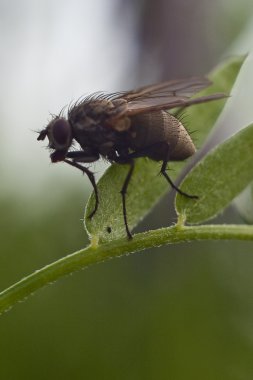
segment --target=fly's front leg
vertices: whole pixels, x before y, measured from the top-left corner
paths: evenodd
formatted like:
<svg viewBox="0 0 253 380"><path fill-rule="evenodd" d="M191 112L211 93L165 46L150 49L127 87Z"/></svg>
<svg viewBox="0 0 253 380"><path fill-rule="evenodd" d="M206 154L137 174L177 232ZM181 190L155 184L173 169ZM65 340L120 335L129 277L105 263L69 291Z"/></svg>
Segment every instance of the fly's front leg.
<svg viewBox="0 0 253 380"><path fill-rule="evenodd" d="M86 163L97 161L99 159L99 155L93 154L91 154L91 152L80 151L76 152L71 152L67 153L66 157L68 157L64 159L64 162L82 171L82 173L87 175L93 187L95 196L95 205L93 211L89 214L88 218L92 218L95 214L98 208L99 202L98 191L94 175L89 169L82 165L77 162L81 162ZM71 158L71 160L69 159L67 158Z"/></svg>

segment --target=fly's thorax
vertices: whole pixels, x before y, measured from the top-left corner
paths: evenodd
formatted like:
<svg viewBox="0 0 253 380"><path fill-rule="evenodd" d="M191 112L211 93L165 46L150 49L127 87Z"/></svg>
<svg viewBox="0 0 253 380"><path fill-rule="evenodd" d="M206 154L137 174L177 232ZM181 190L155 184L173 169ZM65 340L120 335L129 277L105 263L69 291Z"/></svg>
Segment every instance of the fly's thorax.
<svg viewBox="0 0 253 380"><path fill-rule="evenodd" d="M113 129L107 128L102 125L98 124L93 124L87 127L80 122L73 125L73 135L75 140L83 147L89 146L91 147L98 148L102 145L108 146L112 146L116 138L115 136L115 132Z"/></svg>
<svg viewBox="0 0 253 380"><path fill-rule="evenodd" d="M68 116L69 121L72 127L74 139L82 146L80 147L88 146L97 148L97 150L100 146L102 151L107 151L107 147L113 146L117 138L117 133L125 131L129 128L130 122L128 118L124 116L127 104L125 100L121 99L116 100L104 99L98 96L90 99L85 99L78 104L74 105L70 110Z"/></svg>
<svg viewBox="0 0 253 380"><path fill-rule="evenodd" d="M113 103L109 100L103 99L99 99L93 98L95 99L86 98L75 104L71 107L68 113L68 118L72 124L81 121L85 119L90 120L99 121L104 114L114 108Z"/></svg>

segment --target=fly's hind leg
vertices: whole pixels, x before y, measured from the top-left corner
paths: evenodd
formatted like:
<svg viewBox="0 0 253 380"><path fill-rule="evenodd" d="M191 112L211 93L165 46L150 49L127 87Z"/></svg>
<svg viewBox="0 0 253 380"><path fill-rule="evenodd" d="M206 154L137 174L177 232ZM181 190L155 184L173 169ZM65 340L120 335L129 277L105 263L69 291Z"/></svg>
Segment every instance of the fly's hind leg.
<svg viewBox="0 0 253 380"><path fill-rule="evenodd" d="M169 176L166 171L169 160L169 149L170 149L168 144L163 142L159 142L151 145L138 150L128 155L128 158L135 158L146 157L146 156L154 159L157 160L157 158L153 157L155 152L161 152L159 151L165 152L165 158L161 161L163 161L162 166L160 172L171 186L174 189L180 194L189 198L195 199L199 199L197 195L192 195L184 192L177 187L174 183Z"/></svg>
<svg viewBox="0 0 253 380"><path fill-rule="evenodd" d="M167 181L171 186L177 192L182 195L189 198L194 199L198 199L198 196L196 195L192 195L185 192L181 190L176 186L167 173L167 167L169 160L169 145L168 147L166 157L164 158L160 172L164 176Z"/></svg>

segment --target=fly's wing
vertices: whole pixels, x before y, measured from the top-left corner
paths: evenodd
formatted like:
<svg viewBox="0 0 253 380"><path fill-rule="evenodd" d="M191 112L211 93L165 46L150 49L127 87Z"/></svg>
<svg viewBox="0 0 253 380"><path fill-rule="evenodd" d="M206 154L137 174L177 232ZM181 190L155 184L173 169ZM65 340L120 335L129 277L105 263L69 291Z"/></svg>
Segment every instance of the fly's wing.
<svg viewBox="0 0 253 380"><path fill-rule="evenodd" d="M163 110L168 110L177 107L186 107L192 105L206 102L226 97L226 94L214 94L197 98L190 99L192 96L201 90L209 86L211 83L206 77L194 77L192 78L168 81L158 84L142 87L136 90L124 93L123 93L115 99L124 99L127 103L127 109L125 115L129 116L142 113Z"/></svg>

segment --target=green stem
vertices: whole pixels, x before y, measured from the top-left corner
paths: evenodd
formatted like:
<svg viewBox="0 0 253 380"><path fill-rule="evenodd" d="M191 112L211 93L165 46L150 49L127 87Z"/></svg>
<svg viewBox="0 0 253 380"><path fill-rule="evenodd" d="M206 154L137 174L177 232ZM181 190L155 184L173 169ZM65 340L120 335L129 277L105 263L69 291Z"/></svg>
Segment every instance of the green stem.
<svg viewBox="0 0 253 380"><path fill-rule="evenodd" d="M16 302L20 301L38 289L62 277L75 271L80 270L92 264L97 263L116 257L153 247L160 246L172 243L179 243L188 241L205 240L253 240L253 226L241 225L206 225L193 227L189 227L176 225L172 227L155 230L144 233L136 234L132 240L122 239L117 240L95 247L90 246L67 256L34 272L0 293L0 313L10 309Z"/></svg>

